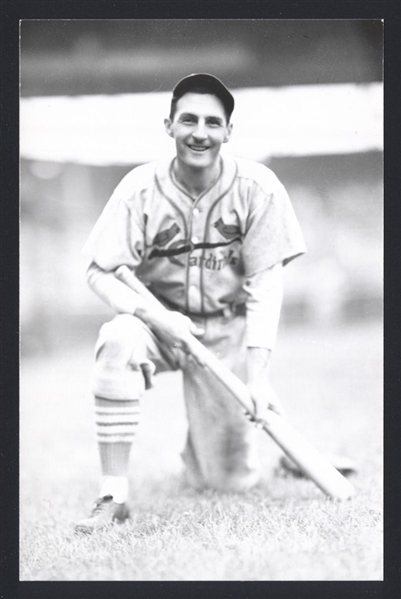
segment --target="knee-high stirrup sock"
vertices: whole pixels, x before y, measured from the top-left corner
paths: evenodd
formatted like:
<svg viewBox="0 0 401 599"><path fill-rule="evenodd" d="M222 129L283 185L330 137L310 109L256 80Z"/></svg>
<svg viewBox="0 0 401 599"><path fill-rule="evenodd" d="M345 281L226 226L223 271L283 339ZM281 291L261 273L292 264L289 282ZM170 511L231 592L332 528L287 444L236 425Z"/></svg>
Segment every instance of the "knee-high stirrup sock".
<svg viewBox="0 0 401 599"><path fill-rule="evenodd" d="M127 474L129 455L131 446L134 439L139 419L139 400L108 400L103 398L95 397L95 404L96 433L99 446L102 472L103 475L108 475L123 476Z"/></svg>

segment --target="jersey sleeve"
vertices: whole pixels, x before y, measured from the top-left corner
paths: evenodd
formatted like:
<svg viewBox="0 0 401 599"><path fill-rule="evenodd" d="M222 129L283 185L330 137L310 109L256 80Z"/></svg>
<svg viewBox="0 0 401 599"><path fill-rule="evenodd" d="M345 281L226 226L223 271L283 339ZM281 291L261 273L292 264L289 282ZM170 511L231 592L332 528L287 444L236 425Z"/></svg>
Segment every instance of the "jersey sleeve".
<svg viewBox="0 0 401 599"><path fill-rule="evenodd" d="M248 188L249 210L242 250L245 278L244 289L247 294L247 345L274 349L282 302L282 267L298 256L304 254L307 250L300 227L289 197L284 187L271 170L262 167L258 172L258 180L253 180Z"/></svg>
<svg viewBox="0 0 401 599"><path fill-rule="evenodd" d="M117 188L107 204L95 225L82 251L84 255L105 271L111 271L123 264L135 269L142 260L144 249L144 220L140 215L133 202L126 199Z"/></svg>
<svg viewBox="0 0 401 599"><path fill-rule="evenodd" d="M275 346L281 310L283 292L282 273L282 264L279 263L274 266L266 269L249 277L246 282L245 289L248 296L246 301L247 309L246 313L247 331L247 347L262 347L273 350Z"/></svg>
<svg viewBox="0 0 401 599"><path fill-rule="evenodd" d="M304 254L307 250L299 224L287 192L282 184L272 172L268 171L269 180L262 185L255 181L249 191L250 197L250 207L245 235L243 242L242 253L245 270L245 276L250 276L269 268L279 263L285 265L298 256Z"/></svg>

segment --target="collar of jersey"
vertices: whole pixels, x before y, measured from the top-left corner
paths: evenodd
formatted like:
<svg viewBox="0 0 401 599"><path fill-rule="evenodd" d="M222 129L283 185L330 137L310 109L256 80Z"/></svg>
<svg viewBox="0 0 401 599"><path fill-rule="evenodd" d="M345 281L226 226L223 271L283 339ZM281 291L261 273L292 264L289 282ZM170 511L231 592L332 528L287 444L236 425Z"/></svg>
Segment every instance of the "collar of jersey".
<svg viewBox="0 0 401 599"><path fill-rule="evenodd" d="M156 170L156 174L160 188L164 195L171 197L175 197L178 190L191 201L191 203L198 202L213 192L217 186L219 187L218 194L221 198L231 187L237 170L235 161L231 158L224 157L220 157L221 165L221 169L219 177L213 183L210 187L197 197L191 196L176 180L173 174L173 165L175 158L164 161L159 164ZM215 199L215 192L212 197Z"/></svg>
<svg viewBox="0 0 401 599"><path fill-rule="evenodd" d="M197 196L191 195L179 182L176 175L174 166L176 161L175 157L171 163L169 171L170 177L174 185L183 193L189 197L195 202L197 202L204 196L214 187L217 185L221 178L224 171L224 167L222 159L220 155L219 160L219 173L217 177L211 184L211 185Z"/></svg>

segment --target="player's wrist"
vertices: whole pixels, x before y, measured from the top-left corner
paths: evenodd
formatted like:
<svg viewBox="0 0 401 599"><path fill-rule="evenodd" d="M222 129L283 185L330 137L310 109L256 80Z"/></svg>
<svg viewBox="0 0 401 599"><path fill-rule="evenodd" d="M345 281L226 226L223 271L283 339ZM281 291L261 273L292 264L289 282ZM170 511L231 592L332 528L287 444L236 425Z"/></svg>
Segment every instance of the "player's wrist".
<svg viewBox="0 0 401 599"><path fill-rule="evenodd" d="M271 349L263 347L247 346L247 357L248 361L252 363L256 366L261 369L269 367L271 356Z"/></svg>
<svg viewBox="0 0 401 599"><path fill-rule="evenodd" d="M162 321L165 321L165 316L161 310L157 310L149 306L148 304L141 300L136 307L134 314L147 325L152 328Z"/></svg>
<svg viewBox="0 0 401 599"><path fill-rule="evenodd" d="M247 378L248 384L252 384L256 382L259 384L268 380L270 363L271 350L259 347L247 347Z"/></svg>

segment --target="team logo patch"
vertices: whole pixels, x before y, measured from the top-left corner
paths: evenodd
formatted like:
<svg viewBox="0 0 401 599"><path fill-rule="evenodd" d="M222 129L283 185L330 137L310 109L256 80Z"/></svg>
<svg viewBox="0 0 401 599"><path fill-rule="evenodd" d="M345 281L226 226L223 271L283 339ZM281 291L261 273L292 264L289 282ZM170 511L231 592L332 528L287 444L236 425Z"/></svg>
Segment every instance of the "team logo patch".
<svg viewBox="0 0 401 599"><path fill-rule="evenodd" d="M160 246L164 247L168 243L179 233L180 229L178 225L175 222L172 226L158 233L153 240L153 245Z"/></svg>
<svg viewBox="0 0 401 599"><path fill-rule="evenodd" d="M215 222L211 225L216 228L221 235L227 239L231 240L236 237L241 237L241 231L239 225L233 225L225 224L221 217Z"/></svg>

